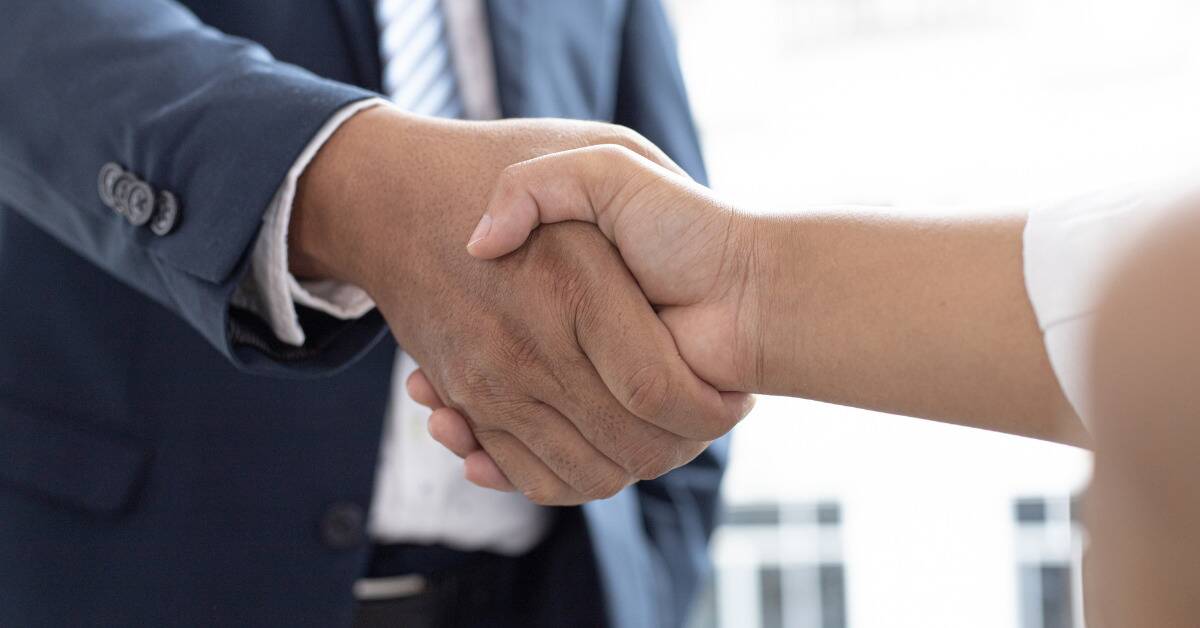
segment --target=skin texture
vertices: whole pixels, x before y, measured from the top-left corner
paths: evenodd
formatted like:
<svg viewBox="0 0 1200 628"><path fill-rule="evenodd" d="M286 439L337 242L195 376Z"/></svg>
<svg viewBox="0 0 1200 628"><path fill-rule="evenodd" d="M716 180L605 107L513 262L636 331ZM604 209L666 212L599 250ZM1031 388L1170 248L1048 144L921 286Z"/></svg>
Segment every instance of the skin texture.
<svg viewBox="0 0 1200 628"><path fill-rule="evenodd" d="M467 248L476 257L506 259L540 223L591 221L613 242L695 372L722 389L802 397L1080 445L1087 442L1086 433L1063 396L1052 371L1024 287L1021 240L1025 219L1021 214L986 217L915 216L887 210L860 208L813 211L770 217L741 213L716 199L706 189L620 146L600 146L573 150L513 165L503 175ZM461 455L472 456L465 420L451 409L434 412L435 433ZM517 471L496 460L508 476Z"/></svg>
<svg viewBox="0 0 1200 628"><path fill-rule="evenodd" d="M557 150L615 141L677 172L675 166L653 146L629 130L605 124L558 121L460 122L415 117L381 106L351 118L325 145L300 181L289 234L290 263L297 276L341 280L361 287L373 298L401 346L422 365L437 399L471 418L474 437L495 461L511 469L508 479L538 504L571 504L611 496L635 480L652 478L689 461L741 418L746 407L746 395L723 395L693 373L612 246L594 228L566 224L539 232L522 251L497 263L472 259L461 248L500 173L511 164Z"/></svg>

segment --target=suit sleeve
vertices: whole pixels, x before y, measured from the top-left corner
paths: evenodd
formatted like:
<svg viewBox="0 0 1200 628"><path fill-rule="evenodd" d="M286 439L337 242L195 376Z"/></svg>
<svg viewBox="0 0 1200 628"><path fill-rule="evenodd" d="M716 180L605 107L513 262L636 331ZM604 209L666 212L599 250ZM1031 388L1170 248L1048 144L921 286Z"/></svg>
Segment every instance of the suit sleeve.
<svg viewBox="0 0 1200 628"><path fill-rule="evenodd" d="M657 599L664 600L662 626L683 626L701 582L710 569L707 545L717 519L720 485L726 462L729 442L727 437L716 442L691 463L655 480L637 484L645 527L659 558L661 591ZM707 179L699 144L676 52L674 37L661 4L656 0L635 0L628 3L622 43L615 122L636 130L661 148L697 181L705 184Z"/></svg>
<svg viewBox="0 0 1200 628"><path fill-rule="evenodd" d="M339 367L367 349L384 328L377 316L347 323L313 320L306 326L317 339L298 349L280 346L264 323L230 304L267 206L293 162L324 122L345 105L372 96L369 92L321 78L272 58L261 46L209 29L179 4L166 0L39 0L35 2L8 0L0 27L0 201L86 259L176 313L241 368L258 373L317 374ZM101 198L100 170L113 162L157 191L169 191L178 200L178 217L169 233L159 235L147 225L134 225Z"/></svg>

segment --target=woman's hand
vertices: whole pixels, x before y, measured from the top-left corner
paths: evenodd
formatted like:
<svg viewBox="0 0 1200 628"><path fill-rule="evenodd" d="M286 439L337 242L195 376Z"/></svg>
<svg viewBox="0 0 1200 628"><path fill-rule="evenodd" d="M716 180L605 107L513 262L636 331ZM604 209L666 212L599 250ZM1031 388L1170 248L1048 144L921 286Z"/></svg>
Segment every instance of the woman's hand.
<svg viewBox="0 0 1200 628"><path fill-rule="evenodd" d="M708 189L625 148L614 145L602 145L552 154L510 166L502 173L486 211L467 246L470 255L489 260L517 250L538 225L574 220L594 223L613 244L678 343L682 355L698 376L722 390L747 390L752 354L740 339L754 338L755 312L753 297L758 291L753 254L754 221L714 197Z"/></svg>

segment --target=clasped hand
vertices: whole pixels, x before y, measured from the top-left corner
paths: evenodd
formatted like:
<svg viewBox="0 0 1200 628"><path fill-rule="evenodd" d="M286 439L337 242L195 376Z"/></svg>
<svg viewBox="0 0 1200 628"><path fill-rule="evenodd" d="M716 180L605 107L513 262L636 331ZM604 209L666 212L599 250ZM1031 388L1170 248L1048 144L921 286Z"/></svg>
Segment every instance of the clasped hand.
<svg viewBox="0 0 1200 628"><path fill-rule="evenodd" d="M752 245L756 224L711 196L708 190L669 166L620 145L597 145L555 153L510 166L503 171L467 247L471 256L489 261L521 249L539 224L578 221L593 223L618 250L624 262L673 338L679 353L697 376L720 390L750 390L756 377L755 350L742 339L756 337L758 285ZM423 372L417 370L407 383L411 396L434 410L428 424L433 437L464 460L466 477L477 484L499 490L527 490L521 479L531 475L522 465L567 467L580 471L576 465L591 464L567 450L543 450L540 462L529 457L519 460L498 457L489 428L467 412L444 404ZM641 415L646 421L674 434L717 436L701 427L702 418L655 403L653 411ZM584 438L611 438L602 431L613 426L595 426ZM622 326L628 334L636 333L640 321L629 320ZM543 429L538 415L529 415L529 430ZM624 280L618 268L612 277L592 277L599 282ZM732 397L748 411L752 400L748 397ZM669 463L656 465L657 472L682 460L677 456ZM669 452L661 451L658 457L662 463ZM591 472L604 473L601 465Z"/></svg>
<svg viewBox="0 0 1200 628"><path fill-rule="evenodd" d="M449 121L412 116L385 106L359 113L339 129L313 161L300 181L289 233L289 263L296 276L336 280L359 286L371 297L401 346L425 371L413 388L417 399L445 404L470 420L470 446L484 450L498 477L540 504L576 504L613 495L636 480L654 478L693 459L715 438L727 432L748 410L748 396L721 392L687 365L674 339L615 250L595 228L583 224L557 225L538 231L521 250L496 261L471 258L460 247L500 177L506 194L517 194L542 167L508 167L547 154L599 145L618 145L669 172L680 171L661 151L632 131L608 124L550 120L483 122ZM498 212L496 234L505 233L508 218Z"/></svg>

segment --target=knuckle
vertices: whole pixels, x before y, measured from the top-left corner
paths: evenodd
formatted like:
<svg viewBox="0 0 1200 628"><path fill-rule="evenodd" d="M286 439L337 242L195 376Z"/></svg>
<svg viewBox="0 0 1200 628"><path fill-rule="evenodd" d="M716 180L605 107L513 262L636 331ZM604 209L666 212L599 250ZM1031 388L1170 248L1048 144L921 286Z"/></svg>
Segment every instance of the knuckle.
<svg viewBox="0 0 1200 628"><path fill-rule="evenodd" d="M546 488L543 483L535 483L530 485L521 487L521 490L526 499L535 504L544 506L551 505L550 500L551 496L550 489Z"/></svg>
<svg viewBox="0 0 1200 628"><path fill-rule="evenodd" d="M669 464L667 460L672 457L674 445L671 441L679 439L675 436L664 432L661 436L639 439L631 445L620 448L613 459L628 473L639 480L654 479L666 471Z"/></svg>
<svg viewBox="0 0 1200 628"><path fill-rule="evenodd" d="M624 144L609 143L596 146L592 149L603 158L615 160L625 160L633 158L637 153L636 149Z"/></svg>
<svg viewBox="0 0 1200 628"><path fill-rule="evenodd" d="M611 137L608 143L623 147L636 152L651 144L643 135L631 128L623 125L610 125L608 129Z"/></svg>
<svg viewBox="0 0 1200 628"><path fill-rule="evenodd" d="M654 446L646 448L646 452L640 455L639 463L632 472L637 479L642 481L656 479L690 462L708 446L708 441L691 440L672 435L660 440Z"/></svg>
<svg viewBox="0 0 1200 628"><path fill-rule="evenodd" d="M590 283L587 279L583 266L566 263L565 260L558 262L551 272L557 276L557 280L554 285L556 296L562 303L575 304L581 303L589 292Z"/></svg>
<svg viewBox="0 0 1200 628"><path fill-rule="evenodd" d="M625 127L619 127L621 131L616 141L612 142L619 150L615 151L615 156L622 159L631 160L639 156L656 162L660 161L660 151L656 145L639 133Z"/></svg>
<svg viewBox="0 0 1200 628"><path fill-rule="evenodd" d="M634 476L640 480L652 480L658 478L674 469L675 467L670 460L662 457L656 457L647 460L638 467L634 472Z"/></svg>
<svg viewBox="0 0 1200 628"><path fill-rule="evenodd" d="M537 437L542 433L538 428L536 419L528 406L522 403L515 403L506 402L495 405L491 408L489 420L491 424L516 437L520 438Z"/></svg>
<svg viewBox="0 0 1200 628"><path fill-rule="evenodd" d="M636 369L627 379L625 389L627 393L625 406L631 412L641 418L652 421L673 412L676 403L673 382L667 367L659 361Z"/></svg>
<svg viewBox="0 0 1200 628"><path fill-rule="evenodd" d="M572 501L566 491L560 486L554 483L547 481L535 481L528 486L522 488L522 492L527 499L535 504L543 506L551 506L572 505Z"/></svg>
<svg viewBox="0 0 1200 628"><path fill-rule="evenodd" d="M622 144L604 144L593 148L600 160L606 163L636 168L642 164L642 158L657 161L650 147L629 146ZM609 194L613 193L622 186L613 181L613 187ZM603 206L597 208L598 212L604 210Z"/></svg>
<svg viewBox="0 0 1200 628"><path fill-rule="evenodd" d="M506 321L493 333L480 353L482 358L472 377L475 384L469 391L485 402L495 403L519 401L531 383L543 379L550 369L545 334L538 334L530 327L528 322L518 319Z"/></svg>
<svg viewBox="0 0 1200 628"><path fill-rule="evenodd" d="M513 369L518 371L535 367L543 364L543 354L538 337L523 325L516 325L501 344L501 359Z"/></svg>
<svg viewBox="0 0 1200 628"><path fill-rule="evenodd" d="M577 321L582 316L594 308L588 307L596 303L596 279L600 274L595 267L594 260L579 257L579 249L573 251L564 251L563 255L551 256L544 266L546 292L545 297L550 303L551 308L563 312L567 319Z"/></svg>
<svg viewBox="0 0 1200 628"><path fill-rule="evenodd" d="M490 404L502 396L503 386L490 369L485 368L479 364L466 364L456 370L456 375L448 379L447 394L454 404L467 407L474 407Z"/></svg>
<svg viewBox="0 0 1200 628"><path fill-rule="evenodd" d="M454 404L465 410L464 414L473 429L480 433L497 432L521 433L528 432L532 422L531 414L528 408L514 391L514 384L510 381L503 379L492 370L479 368L467 368L457 381L456 385L449 394Z"/></svg>
<svg viewBox="0 0 1200 628"><path fill-rule="evenodd" d="M677 455L674 466L677 468L688 464L694 460L710 446L713 441L707 440L685 440L677 450Z"/></svg>
<svg viewBox="0 0 1200 628"><path fill-rule="evenodd" d="M599 473L588 479L587 486L579 491L590 500L601 500L613 497L629 484L629 478L620 472L609 472L607 473Z"/></svg>
<svg viewBox="0 0 1200 628"><path fill-rule="evenodd" d="M655 479L674 469L677 465L680 457L678 444L660 447L646 448L638 457L637 463L632 474L640 480L650 480Z"/></svg>

